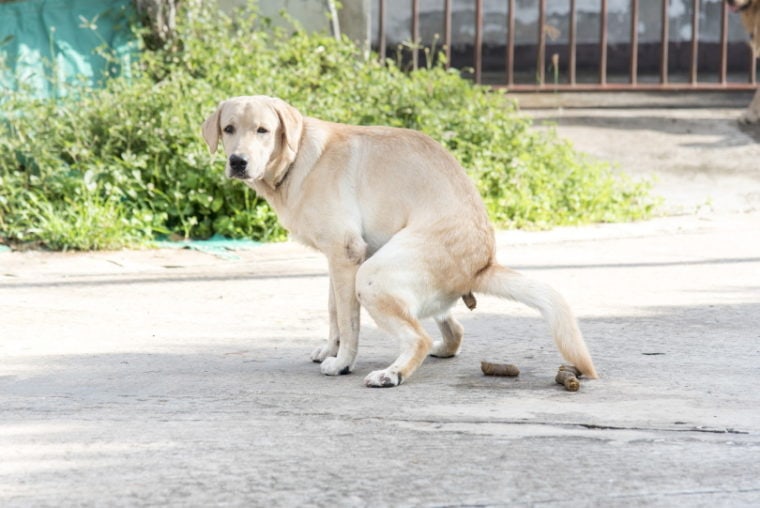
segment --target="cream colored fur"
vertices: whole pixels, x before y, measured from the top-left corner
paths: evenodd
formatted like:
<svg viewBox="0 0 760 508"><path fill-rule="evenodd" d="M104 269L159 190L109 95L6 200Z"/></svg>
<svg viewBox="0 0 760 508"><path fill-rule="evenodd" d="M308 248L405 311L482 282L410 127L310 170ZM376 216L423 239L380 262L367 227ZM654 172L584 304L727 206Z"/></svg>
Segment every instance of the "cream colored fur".
<svg viewBox="0 0 760 508"><path fill-rule="evenodd" d="M444 357L457 355L464 331L450 311L458 299L475 291L520 301L539 310L547 321L561 355L589 377L598 377L577 324L565 300L552 288L499 265L495 259L493 231L477 189L455 159L434 140L416 131L384 127L364 127L332 123L302 116L295 108L276 98L253 96L224 100L203 124L202 134L213 152L221 139L227 157L226 174L243 181L267 200L295 239L322 252L327 257L330 277L329 305L330 331L327 342L314 351L312 358L326 375L347 374L354 369L358 348L360 306L364 307L382 329L401 340L401 354L388 368L370 373L365 379L366 386L395 386L406 380L429 354ZM434 342L418 321L433 316L443 337Z"/></svg>
<svg viewBox="0 0 760 508"><path fill-rule="evenodd" d="M750 38L749 42L755 56L760 58L760 0L726 0L729 6L740 14L741 20ZM752 124L760 122L760 87L759 87L746 111L740 116L739 120L741 123Z"/></svg>

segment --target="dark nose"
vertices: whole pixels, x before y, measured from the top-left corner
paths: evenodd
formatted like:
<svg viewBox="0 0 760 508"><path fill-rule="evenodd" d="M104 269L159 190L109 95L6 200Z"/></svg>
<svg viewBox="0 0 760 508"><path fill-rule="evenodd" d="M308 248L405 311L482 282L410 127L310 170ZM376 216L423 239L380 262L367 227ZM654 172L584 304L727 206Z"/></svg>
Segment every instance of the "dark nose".
<svg viewBox="0 0 760 508"><path fill-rule="evenodd" d="M231 170L231 177L241 177L246 175L247 159L245 156L241 156L236 154L234 154L229 157L229 163Z"/></svg>

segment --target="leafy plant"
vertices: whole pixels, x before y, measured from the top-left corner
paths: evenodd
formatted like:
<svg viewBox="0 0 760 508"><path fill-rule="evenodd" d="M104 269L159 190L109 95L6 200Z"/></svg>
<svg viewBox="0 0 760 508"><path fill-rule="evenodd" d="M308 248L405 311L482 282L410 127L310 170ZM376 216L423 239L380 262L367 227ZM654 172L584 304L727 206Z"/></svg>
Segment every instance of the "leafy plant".
<svg viewBox="0 0 760 508"><path fill-rule="evenodd" d="M394 62L365 59L354 43L294 28L290 30L273 29L251 9L229 18L211 3L188 2L178 22L175 42L161 50L141 52L140 72L129 79L110 79L105 88L78 93L56 101L29 100L21 94L10 94L0 106L5 122L0 123L0 232L8 243L35 242L56 249L91 249L136 244L159 234L177 234L190 238L207 238L214 234L280 241L286 236L267 204L239 183L224 180L221 160L208 152L198 132L201 121L227 96L260 94L279 96L299 108L304 114L338 122L406 127L425 131L452 152L476 181L494 221L501 226L546 227L554 225L638 219L649 215L655 202L649 198L647 185L614 175L606 164L589 160L551 132L534 130L529 120L518 115L509 97L463 80L456 71L437 66L404 73ZM105 228L110 241L83 239Z"/></svg>

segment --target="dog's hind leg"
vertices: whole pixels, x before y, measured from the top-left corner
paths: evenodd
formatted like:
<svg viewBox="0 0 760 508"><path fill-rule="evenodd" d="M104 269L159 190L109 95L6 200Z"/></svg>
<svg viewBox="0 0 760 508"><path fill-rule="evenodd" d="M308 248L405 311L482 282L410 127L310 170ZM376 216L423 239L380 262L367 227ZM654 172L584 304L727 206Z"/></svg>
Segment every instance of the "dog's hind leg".
<svg viewBox="0 0 760 508"><path fill-rule="evenodd" d="M462 326L454 317L450 311L444 315L435 317L435 321L442 335L442 339L434 342L430 352L430 356L445 358L453 357L459 352L464 330Z"/></svg>
<svg viewBox="0 0 760 508"><path fill-rule="evenodd" d="M373 387L388 387L400 385L418 368L433 348L433 341L421 324L418 318L429 316L444 316L441 320L444 339L448 344L447 353L452 350L461 337L461 327L449 316L448 311L458 297L457 293L441 296L435 284L431 284L432 275L426 267L437 265L424 258L426 252L417 239L400 233L365 262L358 270L356 284L357 298L379 327L400 341L400 354L392 364L385 369L372 372L365 378L365 385Z"/></svg>
<svg viewBox="0 0 760 508"><path fill-rule="evenodd" d="M370 387L391 387L399 385L415 371L427 356L432 346L433 341L425 331L418 320L410 313L408 304L401 299L388 294L378 294L362 299L362 303L378 325L384 330L397 338L400 342L401 352L397 359L386 369L374 371L365 377L364 384Z"/></svg>

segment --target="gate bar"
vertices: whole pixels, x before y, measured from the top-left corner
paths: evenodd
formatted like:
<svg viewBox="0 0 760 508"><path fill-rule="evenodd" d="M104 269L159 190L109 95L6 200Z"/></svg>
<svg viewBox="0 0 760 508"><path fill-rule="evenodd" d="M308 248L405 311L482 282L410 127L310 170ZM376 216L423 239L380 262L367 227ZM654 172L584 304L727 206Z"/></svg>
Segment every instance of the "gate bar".
<svg viewBox="0 0 760 508"><path fill-rule="evenodd" d="M510 85L499 84L489 85L495 89L506 89L511 92L536 92L545 91L568 92L655 92L659 91L678 92L688 91L693 92L713 92L731 90L756 90L757 86L751 82L731 82L724 85L716 82L691 84L687 82L651 83L638 82L634 87L627 83L608 83L603 86L591 82L571 84L565 83L552 84L538 88L534 85L526 84L516 84Z"/></svg>
<svg viewBox="0 0 760 508"><path fill-rule="evenodd" d="M728 10L728 6L726 2L722 2L721 14L720 41L720 58L719 81L722 85L727 83L727 71L728 25L728 18L727 14Z"/></svg>
<svg viewBox="0 0 760 508"><path fill-rule="evenodd" d="M446 63L445 67L446 69L450 68L451 56L451 48L452 44L451 37L452 33L451 32L452 23L451 16L452 16L451 9L451 0L445 0L444 5L444 43L445 47Z"/></svg>
<svg viewBox="0 0 760 508"><path fill-rule="evenodd" d="M546 40L545 28L546 24L546 0L539 0L538 5L538 43L537 70L538 82L541 87L545 84L545 62L546 50L545 46Z"/></svg>
<svg viewBox="0 0 760 508"><path fill-rule="evenodd" d="M507 53L506 58L507 80L507 85L510 86L514 85L514 58L515 36L515 0L509 0L508 5L508 18L507 22L508 26L507 35Z"/></svg>
<svg viewBox="0 0 760 508"><path fill-rule="evenodd" d="M607 41L608 15L607 17L608 9L607 0L601 0L600 25L600 42L599 40L600 50L599 77L599 83L602 85L606 85L607 79Z"/></svg>
<svg viewBox="0 0 760 508"><path fill-rule="evenodd" d="M378 37L379 42L378 53L381 61L385 61L386 46L385 23L385 0L379 0L378 27L379 32Z"/></svg>
<svg viewBox="0 0 760 508"><path fill-rule="evenodd" d="M660 67L660 83L664 84L668 84L668 62L669 40L669 19L668 6L669 0L662 0L661 29L661 44Z"/></svg>
<svg viewBox="0 0 760 508"><path fill-rule="evenodd" d="M638 53L638 27L639 5L639 0L631 0L631 10L630 57L629 82L634 85L637 83Z"/></svg>
<svg viewBox="0 0 760 508"><path fill-rule="evenodd" d="M576 27L577 21L576 0L570 0L569 38L569 60L568 64L569 72L569 83L573 86L576 82Z"/></svg>
<svg viewBox="0 0 760 508"><path fill-rule="evenodd" d="M412 53L412 65L414 70L418 69L419 59L419 52L418 47L420 42L419 37L419 0L412 0L412 19L411 23Z"/></svg>
<svg viewBox="0 0 760 508"><path fill-rule="evenodd" d="M697 84L698 70L698 46L699 24L699 9L700 5L699 0L693 0L692 4L692 8L691 41L691 52L690 75L690 84Z"/></svg>
<svg viewBox="0 0 760 508"><path fill-rule="evenodd" d="M475 84L482 84L482 62L483 36L482 32L483 26L483 0L476 0L475 11L475 46L474 51L475 65L474 69L475 75Z"/></svg>

